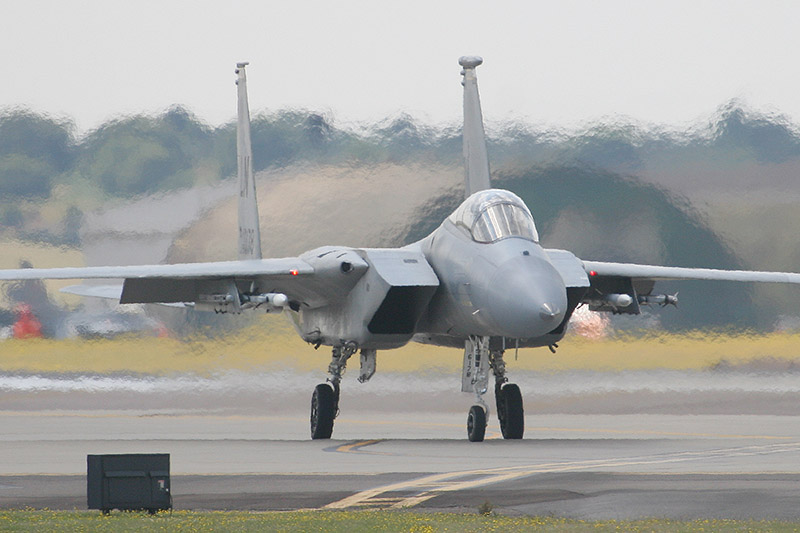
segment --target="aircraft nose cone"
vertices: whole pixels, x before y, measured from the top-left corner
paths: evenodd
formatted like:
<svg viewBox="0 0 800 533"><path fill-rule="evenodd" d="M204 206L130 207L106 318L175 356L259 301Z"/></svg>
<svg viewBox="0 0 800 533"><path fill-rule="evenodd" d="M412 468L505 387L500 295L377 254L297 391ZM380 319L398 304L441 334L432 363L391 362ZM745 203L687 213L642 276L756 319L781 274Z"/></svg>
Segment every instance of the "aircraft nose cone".
<svg viewBox="0 0 800 533"><path fill-rule="evenodd" d="M503 336L514 338L531 338L541 336L555 329L563 320L567 306L566 291L562 278L551 264L545 260L532 257L521 257L508 261L499 268L489 288L488 308L495 325Z"/></svg>

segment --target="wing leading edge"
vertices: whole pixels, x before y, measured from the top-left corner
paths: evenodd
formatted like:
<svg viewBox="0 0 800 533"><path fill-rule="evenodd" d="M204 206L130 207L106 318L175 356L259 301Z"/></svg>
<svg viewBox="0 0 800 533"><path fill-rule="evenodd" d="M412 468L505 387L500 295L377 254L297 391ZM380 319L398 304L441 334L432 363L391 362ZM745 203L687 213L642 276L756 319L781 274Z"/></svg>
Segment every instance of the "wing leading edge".
<svg viewBox="0 0 800 533"><path fill-rule="evenodd" d="M277 258L269 259L159 265L115 266L81 267L14 269L0 270L0 280L65 279L109 279L132 278L218 278L242 276L297 275L313 274L314 270L309 264L299 258Z"/></svg>
<svg viewBox="0 0 800 533"><path fill-rule="evenodd" d="M659 266L623 263L583 261L584 267L588 275L594 272L594 276L624 277L637 279L657 281L672 280L706 280L752 282L762 282L800 284L800 273L730 270Z"/></svg>
<svg viewBox="0 0 800 533"><path fill-rule="evenodd" d="M324 305L330 295L319 288L325 285L313 267L300 258L278 258L270 259L160 265L79 267L34 269L13 269L0 271L0 280L87 279L124 279L123 285L106 285L100 286L78 285L65 288L65 292L87 296L119 299L120 303L177 303L208 304L220 310L230 307L233 312L250 296L275 293L285 294L289 302L298 307L303 304L307 307Z"/></svg>

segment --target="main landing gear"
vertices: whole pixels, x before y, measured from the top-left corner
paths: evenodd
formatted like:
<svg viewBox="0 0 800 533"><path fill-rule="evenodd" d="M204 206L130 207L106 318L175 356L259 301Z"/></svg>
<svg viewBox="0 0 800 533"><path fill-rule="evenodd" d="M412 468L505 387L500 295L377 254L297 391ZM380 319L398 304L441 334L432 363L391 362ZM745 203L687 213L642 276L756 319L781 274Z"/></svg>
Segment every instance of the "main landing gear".
<svg viewBox="0 0 800 533"><path fill-rule="evenodd" d="M332 435L334 420L338 414L339 387L336 385L332 386L327 383L323 383L316 386L312 397L310 422L312 439L329 439Z"/></svg>
<svg viewBox="0 0 800 533"><path fill-rule="evenodd" d="M482 398L488 389L488 370L491 369L495 379L495 396L498 418L504 439L522 439L524 432L524 412L522 396L519 387L515 384L508 383L502 346L495 347L488 337L472 337L466 341L462 383L462 391L476 393L476 405L471 406L467 420L467 429L468 439L473 442L479 442L484 440L489 407Z"/></svg>
<svg viewBox="0 0 800 533"><path fill-rule="evenodd" d="M347 361L358 349L358 345L354 342L347 342L333 347L331 362L328 369L330 376L326 383L317 385L312 396L311 407L310 426L312 439L331 439L335 419L339 413L340 383L346 368ZM358 381L362 383L367 381L374 375L376 368L376 350L361 349L361 369Z"/></svg>

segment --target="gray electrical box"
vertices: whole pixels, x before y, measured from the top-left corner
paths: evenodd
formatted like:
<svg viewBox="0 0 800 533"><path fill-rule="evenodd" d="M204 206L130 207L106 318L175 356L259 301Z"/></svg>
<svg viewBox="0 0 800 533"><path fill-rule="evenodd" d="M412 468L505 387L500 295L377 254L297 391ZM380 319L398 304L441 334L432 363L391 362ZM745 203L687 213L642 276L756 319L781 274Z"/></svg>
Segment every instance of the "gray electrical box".
<svg viewBox="0 0 800 533"><path fill-rule="evenodd" d="M127 510L146 510L151 513L172 508L170 485L170 454L115 454L111 455L87 455L87 508L98 509L107 514L111 509Z"/></svg>

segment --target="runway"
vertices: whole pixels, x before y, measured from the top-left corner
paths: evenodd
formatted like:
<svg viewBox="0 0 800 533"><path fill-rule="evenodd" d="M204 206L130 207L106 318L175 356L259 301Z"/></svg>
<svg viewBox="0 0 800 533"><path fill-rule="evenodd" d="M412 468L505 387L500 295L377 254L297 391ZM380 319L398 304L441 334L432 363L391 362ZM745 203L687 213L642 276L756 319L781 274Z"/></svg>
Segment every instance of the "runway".
<svg viewBox="0 0 800 533"><path fill-rule="evenodd" d="M567 376L520 375L518 381L526 394L526 438L520 442L500 439L496 420L491 418L485 443L468 443L464 424L471 397L455 392L456 378L385 376L384 387L369 389L347 381L332 441L309 441L307 406L316 376L294 375L290 380L308 382L286 394L271 385L260 390L261 376L182 377L183 381L159 382L157 378L115 376L116 384L87 388L86 381L108 379L101 376L0 376L4 412L0 412L0 507L85 508L86 454L170 452L174 503L178 509L340 509L383 508L472 511L487 501L499 512L592 519L662 517L682 519L703 518L800 519L800 415L800 374L665 373L658 375L575 374ZM544 382L566 384L559 390Z"/></svg>

